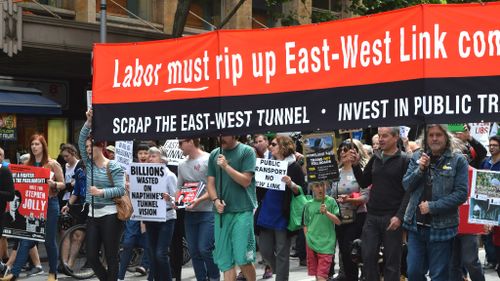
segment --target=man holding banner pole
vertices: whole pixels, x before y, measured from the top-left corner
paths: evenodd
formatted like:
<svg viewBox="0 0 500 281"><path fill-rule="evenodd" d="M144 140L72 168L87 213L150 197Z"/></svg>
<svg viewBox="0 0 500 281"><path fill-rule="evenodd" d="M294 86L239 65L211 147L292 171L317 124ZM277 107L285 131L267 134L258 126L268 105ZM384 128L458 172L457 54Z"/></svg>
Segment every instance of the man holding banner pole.
<svg viewBox="0 0 500 281"><path fill-rule="evenodd" d="M257 207L254 175L256 160L255 152L251 147L237 141L236 136L222 136L221 141L221 147L213 150L209 158L208 169L207 190L216 210L220 215L215 217L215 225L221 227L215 227L215 241L214 260L220 270L224 272L224 280L236 280L236 265L240 267L246 279L252 281L256 281L255 260L255 241L253 221L253 210ZM216 191L215 185L220 179L220 188Z"/></svg>

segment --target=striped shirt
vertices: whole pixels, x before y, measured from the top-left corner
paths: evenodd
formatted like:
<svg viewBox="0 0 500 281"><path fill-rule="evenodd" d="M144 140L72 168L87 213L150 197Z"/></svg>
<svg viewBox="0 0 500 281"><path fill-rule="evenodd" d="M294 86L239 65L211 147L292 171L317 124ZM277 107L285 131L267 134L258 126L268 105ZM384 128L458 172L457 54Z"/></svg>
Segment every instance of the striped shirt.
<svg viewBox="0 0 500 281"><path fill-rule="evenodd" d="M123 196L125 192L125 179L123 170L116 161L110 160L109 164L109 168L114 184L112 187L108 177L106 167L99 167L92 163L90 158L85 149L85 143L91 129L84 125L80 132L78 144L82 158L86 166L87 187L86 202L91 203L93 197L94 197L94 217L99 217L111 214L116 213L116 206L112 198ZM90 190L92 173L92 164L93 166L93 185L100 189L104 190L103 196L93 196L90 194ZM92 212L90 209L89 216L91 216Z"/></svg>

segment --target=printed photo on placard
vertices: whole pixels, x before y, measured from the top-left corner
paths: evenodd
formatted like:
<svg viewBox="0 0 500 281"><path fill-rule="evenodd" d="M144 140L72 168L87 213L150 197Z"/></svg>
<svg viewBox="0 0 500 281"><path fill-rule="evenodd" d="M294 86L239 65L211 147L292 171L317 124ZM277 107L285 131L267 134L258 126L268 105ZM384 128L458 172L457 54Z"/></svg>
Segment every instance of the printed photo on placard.
<svg viewBox="0 0 500 281"><path fill-rule="evenodd" d="M500 172L483 170L474 170L473 174L470 200L469 223L495 225L500 225Z"/></svg>
<svg viewBox="0 0 500 281"><path fill-rule="evenodd" d="M191 204L196 198L198 198L205 193L205 183L203 182L185 182L179 191L176 193L175 202L177 208L185 208Z"/></svg>
<svg viewBox="0 0 500 281"><path fill-rule="evenodd" d="M7 237L18 238L39 241L45 241L45 231L47 214L49 189L47 182L50 176L50 170L46 168L12 164L8 166L12 173L14 182L15 192L14 200L7 202L6 210L2 217L3 227L3 235Z"/></svg>

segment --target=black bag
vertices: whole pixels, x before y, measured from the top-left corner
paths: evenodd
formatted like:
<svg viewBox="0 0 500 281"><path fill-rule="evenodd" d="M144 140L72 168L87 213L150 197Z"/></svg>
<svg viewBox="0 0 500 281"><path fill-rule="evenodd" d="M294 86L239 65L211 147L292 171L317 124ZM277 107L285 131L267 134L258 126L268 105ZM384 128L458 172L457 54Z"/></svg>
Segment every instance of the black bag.
<svg viewBox="0 0 500 281"><path fill-rule="evenodd" d="M76 204L68 205L69 209L69 213L72 217L74 220L76 224L81 224L85 223L88 215L89 209L89 205L86 203L82 204Z"/></svg>
<svg viewBox="0 0 500 281"><path fill-rule="evenodd" d="M339 207L341 224L348 224L353 223L356 219L357 209L354 209L350 206L344 206L343 204L339 204Z"/></svg>

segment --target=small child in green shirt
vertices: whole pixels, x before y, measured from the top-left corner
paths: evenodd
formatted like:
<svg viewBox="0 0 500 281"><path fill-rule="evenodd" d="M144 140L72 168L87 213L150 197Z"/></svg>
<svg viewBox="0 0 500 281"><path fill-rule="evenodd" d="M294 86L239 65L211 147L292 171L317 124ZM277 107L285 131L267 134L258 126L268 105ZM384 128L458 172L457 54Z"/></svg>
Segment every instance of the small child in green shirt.
<svg viewBox="0 0 500 281"><path fill-rule="evenodd" d="M326 187L331 185L326 181L311 183L314 196L314 200L307 203L304 210L304 230L306 238L307 264L309 276L316 276L316 280L327 280L333 256L335 252L336 239L335 228L334 224L340 225L342 221L338 218L339 212L339 208L335 200L331 197L326 195Z"/></svg>

